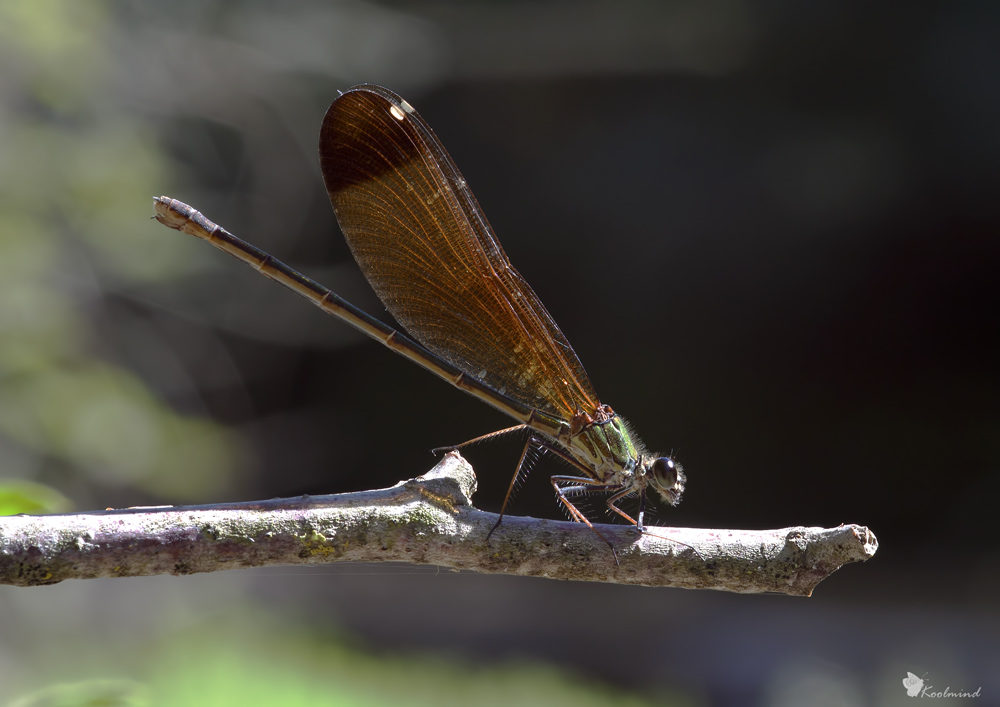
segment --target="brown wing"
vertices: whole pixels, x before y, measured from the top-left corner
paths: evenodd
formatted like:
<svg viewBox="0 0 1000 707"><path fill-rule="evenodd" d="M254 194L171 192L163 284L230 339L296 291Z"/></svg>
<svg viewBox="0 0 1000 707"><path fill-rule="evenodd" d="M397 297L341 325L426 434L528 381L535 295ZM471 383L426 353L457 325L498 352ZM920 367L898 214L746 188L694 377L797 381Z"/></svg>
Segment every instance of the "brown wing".
<svg viewBox="0 0 1000 707"><path fill-rule="evenodd" d="M364 83L349 90L332 103L323 122L319 148L322 171L333 208L353 254L381 301L406 331L428 349L507 396L567 420L579 409L593 414L600 404L578 357L539 299L510 263L467 184L433 131L408 103L384 88Z"/></svg>

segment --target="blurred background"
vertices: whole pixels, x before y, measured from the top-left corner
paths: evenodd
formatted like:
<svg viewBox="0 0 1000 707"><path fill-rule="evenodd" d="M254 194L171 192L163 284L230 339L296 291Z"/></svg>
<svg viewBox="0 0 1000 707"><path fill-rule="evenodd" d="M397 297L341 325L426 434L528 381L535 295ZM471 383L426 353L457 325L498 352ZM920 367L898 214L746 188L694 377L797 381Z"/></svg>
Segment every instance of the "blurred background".
<svg viewBox="0 0 1000 707"><path fill-rule="evenodd" d="M380 317L388 318L353 263L329 206L317 165L318 126L336 91L364 81L384 84L414 104L448 147L514 262L573 343L603 401L628 417L651 449L674 453L689 471L688 491L678 509L660 510L658 524L726 528L869 525L881 542L875 559L837 572L809 599L564 583L405 566L284 568L177 577L79 581L32 589L0 587L0 700L31 704L419 704L896 705L908 700L901 682L910 671L938 689L981 690L982 704L1000 703L1000 610L994 505L1000 492L998 315L1000 118L998 4L810 4L730 0L543 2L97 1L41 0L0 5L0 503L5 513L212 502L379 488L420 474L436 463L429 451L509 425L508 419L380 347L207 245L151 222L153 194L176 197ZM477 506L497 511L523 442L513 439L467 449L480 481ZM562 467L544 459L510 509L514 514L560 517L546 479Z"/></svg>

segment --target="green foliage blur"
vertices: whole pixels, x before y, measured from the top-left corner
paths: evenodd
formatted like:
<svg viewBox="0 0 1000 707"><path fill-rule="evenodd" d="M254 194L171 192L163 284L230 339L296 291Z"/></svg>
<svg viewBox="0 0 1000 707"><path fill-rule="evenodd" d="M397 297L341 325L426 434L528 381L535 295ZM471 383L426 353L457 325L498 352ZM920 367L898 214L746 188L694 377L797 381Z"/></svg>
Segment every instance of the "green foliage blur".
<svg viewBox="0 0 1000 707"><path fill-rule="evenodd" d="M169 172L154 138L133 113L114 109L112 61L107 47L115 29L104 3L48 0L41 2L0 4L0 62L4 67L0 116L0 358L0 513L37 512L52 508L13 489L12 479L47 484L68 492L93 484L100 488L125 488L175 501L199 499L225 488L232 473L238 443L228 431L209 421L182 415L169 408L137 375L118 366L100 327L103 298L117 288L175 278L181 272L178 239L151 239L142 232L151 214L149 195L169 182Z"/></svg>
<svg viewBox="0 0 1000 707"><path fill-rule="evenodd" d="M72 674L82 674L64 682L48 683L47 674L66 675L59 661L39 665L32 678L46 687L24 692L9 703L13 707L82 707L86 705L156 705L160 707L199 705L250 707L257 705L308 706L334 705L369 706L392 704L435 707L458 705L506 706L511 704L577 707L665 705L690 705L695 703L679 695L660 692L650 696L624 692L549 666L510 662L486 670L460 661L396 655L379 655L349 642L284 626L247 607L205 624L169 632L136 651L135 646L111 648L102 657L102 663L112 659L112 667L86 659L87 645L72 641L59 652L77 656Z"/></svg>
<svg viewBox="0 0 1000 707"><path fill-rule="evenodd" d="M11 515L23 513L37 514L65 512L70 510L72 505L66 497L51 487L28 481L16 480L0 483L0 515Z"/></svg>

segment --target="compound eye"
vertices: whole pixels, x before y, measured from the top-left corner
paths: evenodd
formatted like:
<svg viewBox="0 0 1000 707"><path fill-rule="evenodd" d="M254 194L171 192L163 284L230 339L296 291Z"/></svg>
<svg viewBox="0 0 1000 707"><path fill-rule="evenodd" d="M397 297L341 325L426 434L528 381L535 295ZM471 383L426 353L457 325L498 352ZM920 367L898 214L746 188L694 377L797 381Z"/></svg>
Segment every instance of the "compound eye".
<svg viewBox="0 0 1000 707"><path fill-rule="evenodd" d="M686 479L680 466L671 457L659 457L651 464L649 470L651 477L651 485L661 496L665 502L671 505L676 505L679 501L684 489Z"/></svg>
<svg viewBox="0 0 1000 707"><path fill-rule="evenodd" d="M654 483L665 490L673 488L677 481L677 470L674 460L668 457L660 457L655 460L651 466L651 470Z"/></svg>

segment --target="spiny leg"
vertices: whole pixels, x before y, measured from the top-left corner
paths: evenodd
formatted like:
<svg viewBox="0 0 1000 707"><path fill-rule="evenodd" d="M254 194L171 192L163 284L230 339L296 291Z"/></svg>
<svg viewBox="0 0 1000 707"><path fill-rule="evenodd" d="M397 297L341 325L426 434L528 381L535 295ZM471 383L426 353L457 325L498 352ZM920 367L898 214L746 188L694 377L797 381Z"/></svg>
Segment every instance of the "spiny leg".
<svg viewBox="0 0 1000 707"><path fill-rule="evenodd" d="M489 440L507 434L525 429L528 425L520 424L511 427L488 433L466 441L456 445L440 447L432 449L431 452L435 454L446 451L454 451L471 444Z"/></svg>
<svg viewBox="0 0 1000 707"><path fill-rule="evenodd" d="M511 498L517 483L522 474L527 475L531 470L531 463L529 453L533 446L537 446L541 449L544 449L541 444L539 439L532 434L527 441L523 450L516 469L509 486L497 521L487 536L487 545L489 545L492 534L497 530L501 523L508 503ZM522 425L485 436L490 437L499 434L510 432L516 429L526 427Z"/></svg>
<svg viewBox="0 0 1000 707"><path fill-rule="evenodd" d="M610 509L633 525L638 526L640 534L643 529L642 525L645 503L645 490L640 491L640 501L639 522L617 507L616 502L632 493L633 489L630 487L622 488L621 485L596 481L592 478L560 476L560 480L573 481L582 486L593 488L599 488L609 492L618 491L606 501ZM582 468L573 458L556 448L551 448L551 451L573 465ZM588 489L580 489L580 492L584 492ZM578 509L573 509L579 514Z"/></svg>
<svg viewBox="0 0 1000 707"><path fill-rule="evenodd" d="M645 496L644 490L639 492L640 496L640 508L638 516L640 518L638 522L622 510L616 505L617 501L628 496L633 492L633 488L625 488L611 496L607 501L608 508L626 520L631 524L636 526L640 534L644 531L642 524L642 519L644 514Z"/></svg>
<svg viewBox="0 0 1000 707"><path fill-rule="evenodd" d="M614 484L610 484L583 477L577 477L561 475L550 476L550 481L559 499L569 512L574 521L584 523L602 540L608 545L612 552L616 565L620 565L616 550L612 544L567 497L567 493L586 493L589 489L605 490L618 487ZM572 487L563 489L559 483L573 483Z"/></svg>
<svg viewBox="0 0 1000 707"><path fill-rule="evenodd" d="M585 523L589 525L589 521L583 513L569 500L569 496L584 494L598 490L606 490L608 485L590 478L565 475L554 475L549 478L559 499L567 509L573 521Z"/></svg>
<svg viewBox="0 0 1000 707"><path fill-rule="evenodd" d="M643 516L646 511L646 489L639 490L639 522L637 523L626 513L614 504L629 495L633 489L623 489L608 499L608 507L623 518L634 525L640 536L647 532L646 527L642 523ZM677 540L660 535L663 539L691 549L695 555L701 556L697 549L692 546Z"/></svg>
<svg viewBox="0 0 1000 707"><path fill-rule="evenodd" d="M638 523L625 513L618 508L615 504L618 500L627 496L631 491L631 489L625 489L610 497L607 501L609 508L635 525L640 535L647 533L647 528L642 523L645 507L645 489L639 490L640 498L640 507L638 515L639 521ZM690 548L699 557L701 557L696 548L686 543L664 536L656 536L684 546Z"/></svg>
<svg viewBox="0 0 1000 707"><path fill-rule="evenodd" d="M610 492L620 490L622 485L595 480L592 475L592 471L566 452L555 445L547 444L543 441L546 449L562 459L590 476L586 477L577 477L562 475L557 475L550 478L560 500L569 511L574 520L585 523L591 530L609 546L612 551L616 564L620 564L614 547L572 503L567 496L567 492L572 493L584 493L591 489L595 489ZM564 489L559 486L559 482L566 482L576 484L575 489L571 488ZM615 507L614 510L634 524L634 521Z"/></svg>

